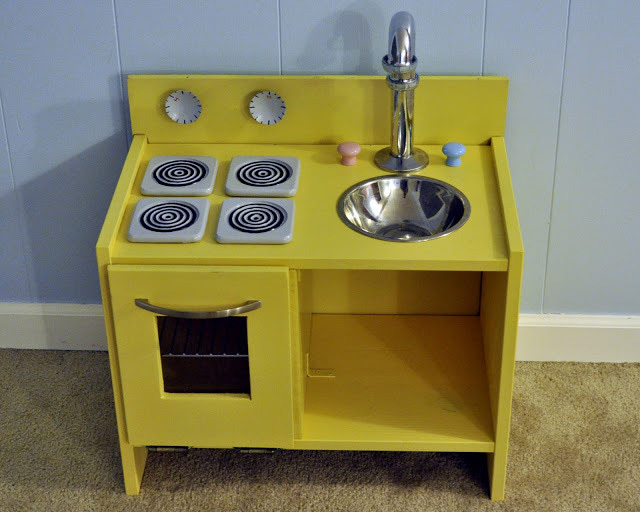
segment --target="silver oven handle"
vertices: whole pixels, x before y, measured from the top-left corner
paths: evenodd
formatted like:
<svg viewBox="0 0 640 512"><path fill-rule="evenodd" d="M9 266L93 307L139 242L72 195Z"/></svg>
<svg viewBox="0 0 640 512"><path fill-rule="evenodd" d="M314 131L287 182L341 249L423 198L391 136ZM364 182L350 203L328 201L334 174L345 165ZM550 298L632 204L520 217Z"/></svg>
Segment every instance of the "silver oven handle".
<svg viewBox="0 0 640 512"><path fill-rule="evenodd" d="M188 311L176 310L150 304L147 299L135 299L136 306L151 312L172 317L192 319L213 319L239 315L245 313L258 309L262 306L261 300L251 300L241 305L231 308L213 311Z"/></svg>

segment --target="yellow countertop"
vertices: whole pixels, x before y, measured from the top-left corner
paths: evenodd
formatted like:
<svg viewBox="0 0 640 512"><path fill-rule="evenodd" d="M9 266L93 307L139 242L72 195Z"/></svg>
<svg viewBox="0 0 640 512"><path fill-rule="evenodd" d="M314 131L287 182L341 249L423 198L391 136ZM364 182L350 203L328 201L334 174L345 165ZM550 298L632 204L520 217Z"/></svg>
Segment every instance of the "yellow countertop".
<svg viewBox="0 0 640 512"><path fill-rule="evenodd" d="M340 196L350 185L375 176L389 175L373 165L373 155L383 146L363 146L358 163L351 167L341 165L334 145L186 144L140 144L140 155L129 155L129 160L140 162L137 168L125 169L121 180L134 180L125 202L126 206L111 251L111 263L147 264L240 265L268 265L302 269L403 269L426 270L476 270L503 271L509 266L492 146L468 146L461 167L447 167L439 146L419 146L429 154L431 164L415 175L431 177L450 183L466 195L471 205L471 217L459 230L446 236L423 242L405 243L382 241L365 236L345 226L337 215L337 203ZM292 242L282 245L218 244L214 238L221 202L229 197L224 194L224 183L231 158L238 155L259 156L295 156L301 160L301 172L298 193L292 198L295 202L294 230ZM211 208L203 240L197 243L183 244L132 243L125 239L135 204L143 197L139 191L143 173L150 158L157 155L214 156L218 159L218 169L213 193L208 196Z"/></svg>

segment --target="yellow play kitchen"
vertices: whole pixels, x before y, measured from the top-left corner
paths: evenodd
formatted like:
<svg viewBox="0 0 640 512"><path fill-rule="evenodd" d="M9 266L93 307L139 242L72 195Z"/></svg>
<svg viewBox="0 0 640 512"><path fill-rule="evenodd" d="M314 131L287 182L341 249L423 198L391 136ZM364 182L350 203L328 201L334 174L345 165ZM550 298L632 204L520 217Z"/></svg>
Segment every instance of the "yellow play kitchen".
<svg viewBox="0 0 640 512"><path fill-rule="evenodd" d="M97 252L126 493L138 494L149 449L208 448L486 452L492 500L501 500L504 493L523 251L504 140L508 80L500 77L418 77L413 49L413 19L405 12L391 19L389 52L382 60L387 76L129 76L128 85L133 139L97 245Z"/></svg>

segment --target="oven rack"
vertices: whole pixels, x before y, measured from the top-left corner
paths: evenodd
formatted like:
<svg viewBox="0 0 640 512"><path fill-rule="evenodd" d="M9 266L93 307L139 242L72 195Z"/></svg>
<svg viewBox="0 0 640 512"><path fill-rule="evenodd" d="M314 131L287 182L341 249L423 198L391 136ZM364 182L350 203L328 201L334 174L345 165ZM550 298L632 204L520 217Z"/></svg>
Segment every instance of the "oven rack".
<svg viewBox="0 0 640 512"><path fill-rule="evenodd" d="M231 317L212 319L190 319L167 316L157 316L158 334L165 392L186 393L250 393L249 366L246 317Z"/></svg>

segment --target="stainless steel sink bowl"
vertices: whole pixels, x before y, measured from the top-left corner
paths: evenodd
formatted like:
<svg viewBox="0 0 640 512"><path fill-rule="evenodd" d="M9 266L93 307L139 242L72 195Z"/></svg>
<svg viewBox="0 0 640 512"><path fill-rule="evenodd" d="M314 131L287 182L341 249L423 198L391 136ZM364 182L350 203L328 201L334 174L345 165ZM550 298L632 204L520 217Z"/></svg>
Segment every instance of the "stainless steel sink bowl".
<svg viewBox="0 0 640 512"><path fill-rule="evenodd" d="M469 218L471 208L468 199L457 188L438 180L416 176L394 175L373 178L360 182L346 190L338 201L338 213L343 222L349 227L367 236L383 240L401 242L415 242L428 240L449 234L460 228Z"/></svg>

